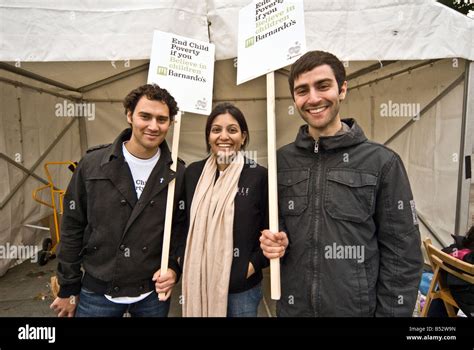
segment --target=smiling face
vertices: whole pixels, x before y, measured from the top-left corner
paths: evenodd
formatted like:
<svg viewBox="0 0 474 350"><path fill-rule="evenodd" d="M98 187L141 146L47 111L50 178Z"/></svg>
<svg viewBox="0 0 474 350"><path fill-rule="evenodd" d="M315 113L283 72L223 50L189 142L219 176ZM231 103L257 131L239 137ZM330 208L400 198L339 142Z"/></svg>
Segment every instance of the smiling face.
<svg viewBox="0 0 474 350"><path fill-rule="evenodd" d="M130 140L126 145L127 149L134 155L140 158L149 158L156 154L159 147L165 138L170 125L169 109L166 103L156 100L151 100L144 96L138 101L133 112L128 111L127 116L127 121L132 125L132 135Z"/></svg>
<svg viewBox="0 0 474 350"><path fill-rule="evenodd" d="M246 133L242 131L237 120L229 113L219 115L213 120L208 138L208 144L209 142L211 152L217 157L219 163L228 163L236 153L240 150L246 139Z"/></svg>
<svg viewBox="0 0 474 350"><path fill-rule="evenodd" d="M295 104L301 116L309 126L309 132L312 137L317 139L321 136L332 136L341 128L341 124L339 115L340 103L345 97L347 89L347 81L342 84L340 91L333 71L329 65L325 64L316 67L309 71L303 73L296 78L294 82L294 89L293 89Z"/></svg>

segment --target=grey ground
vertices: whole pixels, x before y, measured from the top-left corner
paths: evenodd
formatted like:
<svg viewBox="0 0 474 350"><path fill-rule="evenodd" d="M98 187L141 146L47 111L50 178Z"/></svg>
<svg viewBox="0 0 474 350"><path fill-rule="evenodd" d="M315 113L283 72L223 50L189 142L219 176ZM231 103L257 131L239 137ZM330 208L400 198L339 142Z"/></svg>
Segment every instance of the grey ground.
<svg viewBox="0 0 474 350"><path fill-rule="evenodd" d="M11 269L2 277L0 277L0 317L55 317L54 313L49 307L53 299L50 289L50 278L55 274L56 264L56 260L52 260L43 266L27 261ZM267 317L275 315L275 302L270 299L269 280L269 269L264 270L264 279L263 283L264 293L264 298L259 306L258 317ZM175 297L173 297L169 317L181 317L181 310L176 292L181 291L181 286L179 283L175 290Z"/></svg>

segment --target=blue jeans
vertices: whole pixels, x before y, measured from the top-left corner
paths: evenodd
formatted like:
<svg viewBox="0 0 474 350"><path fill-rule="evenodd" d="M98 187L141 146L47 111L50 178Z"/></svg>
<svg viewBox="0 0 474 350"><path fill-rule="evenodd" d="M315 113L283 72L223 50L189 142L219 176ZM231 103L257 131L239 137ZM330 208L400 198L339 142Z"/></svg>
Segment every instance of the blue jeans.
<svg viewBox="0 0 474 350"><path fill-rule="evenodd" d="M75 317L122 317L125 312L128 311L132 317L167 317L170 305L170 297L166 302L160 301L159 302L157 293L154 291L144 299L138 302L131 304L121 304L115 303L109 300L103 295L81 288L79 303L77 307Z"/></svg>
<svg viewBox="0 0 474 350"><path fill-rule="evenodd" d="M262 293L261 282L259 284L252 288L246 291L239 293L233 293L228 295L227 317L257 317L258 306L262 298Z"/></svg>

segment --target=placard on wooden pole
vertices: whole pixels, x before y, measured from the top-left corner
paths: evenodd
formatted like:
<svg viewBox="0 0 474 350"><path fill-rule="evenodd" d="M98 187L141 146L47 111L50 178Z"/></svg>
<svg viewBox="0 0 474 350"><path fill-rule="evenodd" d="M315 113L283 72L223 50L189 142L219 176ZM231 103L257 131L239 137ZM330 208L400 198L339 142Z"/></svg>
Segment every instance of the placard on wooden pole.
<svg viewBox="0 0 474 350"><path fill-rule="evenodd" d="M168 269L169 255L170 244L172 223L173 217L174 199L176 179L173 179L168 185L168 189L166 207L166 212L164 228L163 246L162 250L161 267L161 274L166 274ZM177 169L177 163L181 123L181 111L178 111L175 117L173 132L172 147L171 153L172 159L172 164L169 168L176 173ZM161 292L158 299L163 300L165 297L166 293Z"/></svg>

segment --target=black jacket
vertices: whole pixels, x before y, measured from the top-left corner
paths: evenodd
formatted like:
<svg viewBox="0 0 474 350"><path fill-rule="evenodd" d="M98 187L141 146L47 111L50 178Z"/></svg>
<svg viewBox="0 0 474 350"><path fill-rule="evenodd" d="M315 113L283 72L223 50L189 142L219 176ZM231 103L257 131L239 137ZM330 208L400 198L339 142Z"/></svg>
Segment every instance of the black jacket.
<svg viewBox="0 0 474 350"><path fill-rule="evenodd" d="M463 312L469 317L474 317L474 284L469 283L451 274L440 271L448 286L454 299ZM464 236L451 235L454 239L455 243L441 250L446 253L451 254L456 250L466 249L463 243ZM474 264L474 251L471 250L469 253L465 254L462 260L470 264ZM451 266L454 270L458 270L455 267Z"/></svg>
<svg viewBox="0 0 474 350"><path fill-rule="evenodd" d="M396 153L382 145L369 141L353 119L343 120L351 129L346 133L329 137L321 137L317 143L308 133L308 125L301 127L295 142L281 148L277 153L280 221L280 229L288 233L290 244L281 266L281 279L282 296L277 305L278 316L411 316L415 305L423 261L420 246L420 239L413 199L407 175L401 160Z"/></svg>
<svg viewBox="0 0 474 350"><path fill-rule="evenodd" d="M160 268L168 183L176 177L176 187L175 198L180 198L183 187L184 173L184 164L178 163L176 173L170 170L171 154L165 141L161 145L161 156L150 176L139 200L137 198L131 173L122 153L122 143L130 138L132 129L125 129L111 145L93 148L84 156L74 173L65 195L60 242L58 253L58 277L60 288L59 297L65 297L78 294L82 285L96 293L107 294L114 297L125 296L133 297L154 289L153 274ZM180 269L176 259L176 251L179 244L176 237L184 237L180 230L184 229L185 219L184 210L175 210L169 265L179 276ZM85 272L83 277L81 266Z"/></svg>
<svg viewBox="0 0 474 350"><path fill-rule="evenodd" d="M238 192L235 198L234 227L233 236L234 256L231 269L229 293L237 293L245 291L257 285L262 279L262 269L270 264L264 256L260 248L259 238L261 234L260 231L267 228L268 217L267 213L268 199L267 170L263 167L250 160L246 159L238 184ZM196 186L203 170L207 159L193 163L186 169L185 178L185 195L187 218L187 227L189 227L190 210ZM248 265L250 261L255 269L255 273L247 279ZM183 249L181 255L185 254Z"/></svg>

